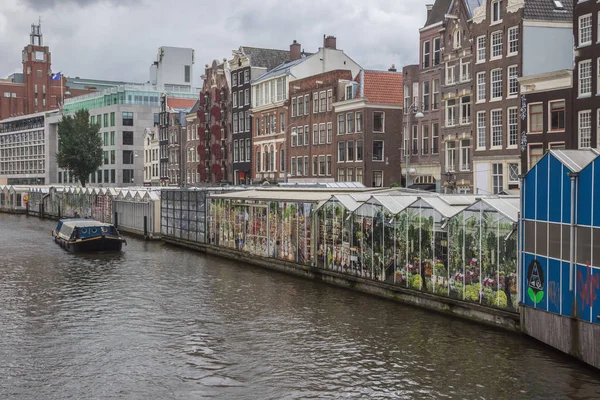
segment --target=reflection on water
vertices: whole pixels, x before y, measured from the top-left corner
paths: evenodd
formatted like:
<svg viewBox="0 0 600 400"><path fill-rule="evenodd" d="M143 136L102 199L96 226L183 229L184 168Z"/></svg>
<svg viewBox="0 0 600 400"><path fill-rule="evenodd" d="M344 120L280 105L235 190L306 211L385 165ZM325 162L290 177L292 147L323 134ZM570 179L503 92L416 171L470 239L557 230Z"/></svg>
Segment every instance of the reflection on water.
<svg viewBox="0 0 600 400"><path fill-rule="evenodd" d="M131 238L121 254L72 255L51 242L50 231L55 222L0 214L0 377L0 399L126 398L130 399L169 398L286 399L304 398L493 399L592 399L600 397L600 381L596 372L524 337L499 331L402 305L247 266L242 261L232 262Z"/></svg>

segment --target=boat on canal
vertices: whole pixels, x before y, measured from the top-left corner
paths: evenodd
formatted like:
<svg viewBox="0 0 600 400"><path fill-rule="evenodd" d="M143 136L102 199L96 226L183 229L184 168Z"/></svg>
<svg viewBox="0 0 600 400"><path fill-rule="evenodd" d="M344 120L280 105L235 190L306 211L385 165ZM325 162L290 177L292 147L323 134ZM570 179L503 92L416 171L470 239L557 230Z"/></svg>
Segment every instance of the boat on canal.
<svg viewBox="0 0 600 400"><path fill-rule="evenodd" d="M87 252L116 252L121 251L123 243L127 244L126 240L122 237L114 225L107 223L103 223L96 220L83 218L60 219L56 228L52 232L52 236L55 242L62 247L67 250L74 253Z"/></svg>

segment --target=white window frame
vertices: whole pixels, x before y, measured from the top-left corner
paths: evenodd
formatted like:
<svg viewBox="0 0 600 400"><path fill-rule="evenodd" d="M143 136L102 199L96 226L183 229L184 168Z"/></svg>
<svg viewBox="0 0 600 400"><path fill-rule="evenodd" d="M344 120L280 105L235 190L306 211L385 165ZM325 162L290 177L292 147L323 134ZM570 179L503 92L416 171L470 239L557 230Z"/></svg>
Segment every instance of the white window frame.
<svg viewBox="0 0 600 400"><path fill-rule="evenodd" d="M519 164L517 163L508 163L507 166L507 170L508 174L507 181L510 184L518 184L519 182ZM513 167L516 172L513 178L513 174L510 172L513 172Z"/></svg>
<svg viewBox="0 0 600 400"><path fill-rule="evenodd" d="M485 150L486 148L487 137L486 130L487 125L486 124L486 111L478 111L477 114L477 150Z"/></svg>
<svg viewBox="0 0 600 400"><path fill-rule="evenodd" d="M456 145L455 141L451 140L450 140L446 142L445 161L445 166L446 172L455 172L456 168ZM450 144L452 144L452 147L450 147Z"/></svg>
<svg viewBox="0 0 600 400"><path fill-rule="evenodd" d="M503 32L500 30L490 33L490 60L496 60L502 58L503 48ZM495 38L499 40L495 43Z"/></svg>
<svg viewBox="0 0 600 400"><path fill-rule="evenodd" d="M504 167L503 163L491 163L491 175L492 193L495 194L501 193L505 189L504 180ZM495 178L498 178L499 185L496 183ZM497 171L497 166L499 166L500 171Z"/></svg>
<svg viewBox="0 0 600 400"><path fill-rule="evenodd" d="M498 149L502 149L503 141L503 109L494 109L490 111L490 145L490 149L494 150ZM493 118L500 113L499 118ZM496 123L499 122L499 125Z"/></svg>
<svg viewBox="0 0 600 400"><path fill-rule="evenodd" d="M591 76L592 70L592 64L591 59L586 59L588 60L583 60L578 63L578 97L587 97L591 96L592 88ZM583 83L583 79L589 80L589 83L586 83L585 86L590 88L588 92L582 92ZM586 76L582 78L584 70L587 71Z"/></svg>
<svg viewBox="0 0 600 400"><path fill-rule="evenodd" d="M471 104L471 98L470 96L462 96L461 98L460 96L459 114L459 118L460 118L459 122L461 125L464 124L470 124L471 122L471 113L472 109ZM464 112L465 108L464 106L467 106L468 111L468 115ZM465 102L464 99L468 98L467 97L469 98L469 100Z"/></svg>
<svg viewBox="0 0 600 400"><path fill-rule="evenodd" d="M456 110L457 104L457 98L454 98L446 100L446 111L445 126L447 127L451 127L456 125L457 121L457 114ZM452 106L449 104L451 101L455 103Z"/></svg>
<svg viewBox="0 0 600 400"><path fill-rule="evenodd" d="M592 44L592 13L579 16L577 29L578 31L578 47L588 46ZM589 20L585 30L589 30L589 38L585 38L583 35L585 31L582 28L582 21ZM585 36L588 36L587 32Z"/></svg>
<svg viewBox="0 0 600 400"><path fill-rule="evenodd" d="M454 64L450 65L447 61L445 68L445 81L447 86L452 85L456 83L455 76L455 66Z"/></svg>
<svg viewBox="0 0 600 400"><path fill-rule="evenodd" d="M467 141L469 141L469 139L461 139L459 142L459 171L463 172L464 171L470 171L471 151L471 146L470 141L468 146L464 146L463 143ZM467 158L467 162L465 162L465 158ZM466 152L466 157L464 156L465 154Z"/></svg>
<svg viewBox="0 0 600 400"><path fill-rule="evenodd" d="M490 71L490 101L495 101L502 100L503 95L502 90L503 86L502 81L502 70L501 68L497 68ZM500 93L499 92L500 96L494 96L494 88L499 89ZM498 71L499 73L499 80L494 81L494 76Z"/></svg>
<svg viewBox="0 0 600 400"><path fill-rule="evenodd" d="M512 65L507 67L507 98L513 98L517 96L519 92L518 73L518 66L516 65ZM512 92L511 91L511 79L514 79L514 83L516 83L516 91Z"/></svg>
<svg viewBox="0 0 600 400"><path fill-rule="evenodd" d="M567 123L567 119L566 118L567 116L566 99L557 99L549 101L548 102L548 116L547 121L548 127L547 131L550 133L556 133L565 132ZM565 127L562 129L557 129L553 130L552 127L552 104L556 103L560 103L562 102L563 104L564 119Z"/></svg>
<svg viewBox="0 0 600 400"><path fill-rule="evenodd" d="M487 36L484 35L477 37L477 55L476 64L485 63L486 59L486 37Z"/></svg>
<svg viewBox="0 0 600 400"><path fill-rule="evenodd" d="M431 42L428 40L424 41L423 40L422 51L422 68L427 68L431 67L431 58L430 60L431 52ZM426 50L426 45L429 45L429 50L427 53ZM426 61L428 61L428 65L425 65Z"/></svg>
<svg viewBox="0 0 600 400"><path fill-rule="evenodd" d="M483 71L477 73L477 83L476 81L477 89L476 87L477 92L477 96L476 103L484 103L486 100L486 73L487 72Z"/></svg>
<svg viewBox="0 0 600 400"><path fill-rule="evenodd" d="M490 25L497 24L502 22L502 0L494 0L491 2L490 11ZM494 20L494 9L497 5L498 9L498 18Z"/></svg>
<svg viewBox="0 0 600 400"><path fill-rule="evenodd" d="M578 112L578 149L590 148L592 146L591 139L591 110L583 110ZM585 137L583 136L584 132L583 129L590 130ZM582 123L582 121L588 122L585 127Z"/></svg>
<svg viewBox="0 0 600 400"><path fill-rule="evenodd" d="M470 65L470 61L463 62L464 58L460 58L460 68L459 72L460 76L460 82L466 82L470 81L471 77Z"/></svg>
<svg viewBox="0 0 600 400"><path fill-rule="evenodd" d="M519 36L519 26L515 26L510 28L507 30L507 56L513 56L518 54ZM511 49L516 46L516 50L512 51L511 50Z"/></svg>
<svg viewBox="0 0 600 400"><path fill-rule="evenodd" d="M508 107L507 110L507 148L517 148L519 139L519 133L518 135L519 125L519 116L517 107Z"/></svg>

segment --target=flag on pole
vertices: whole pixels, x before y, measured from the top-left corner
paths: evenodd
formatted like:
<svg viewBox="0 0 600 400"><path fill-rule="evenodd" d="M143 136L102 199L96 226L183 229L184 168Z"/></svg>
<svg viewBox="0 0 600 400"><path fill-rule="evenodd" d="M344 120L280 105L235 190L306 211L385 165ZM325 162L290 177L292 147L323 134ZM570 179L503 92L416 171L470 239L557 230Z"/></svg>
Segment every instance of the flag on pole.
<svg viewBox="0 0 600 400"><path fill-rule="evenodd" d="M60 80L61 78L61 73L60 71L57 73L52 73L50 77L51 80Z"/></svg>

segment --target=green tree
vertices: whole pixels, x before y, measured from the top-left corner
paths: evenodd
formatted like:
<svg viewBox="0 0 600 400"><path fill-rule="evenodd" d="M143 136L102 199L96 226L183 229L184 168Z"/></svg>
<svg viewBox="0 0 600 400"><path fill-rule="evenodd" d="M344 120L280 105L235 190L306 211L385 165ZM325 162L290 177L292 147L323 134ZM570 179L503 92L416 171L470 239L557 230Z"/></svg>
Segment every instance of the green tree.
<svg viewBox="0 0 600 400"><path fill-rule="evenodd" d="M103 154L102 141L99 135L99 126L90 124L89 114L88 110L81 110L76 112L74 116L63 116L58 125L59 151L56 155L58 167L71 171L74 177L85 187L90 173L95 173L102 164L103 160Z"/></svg>

